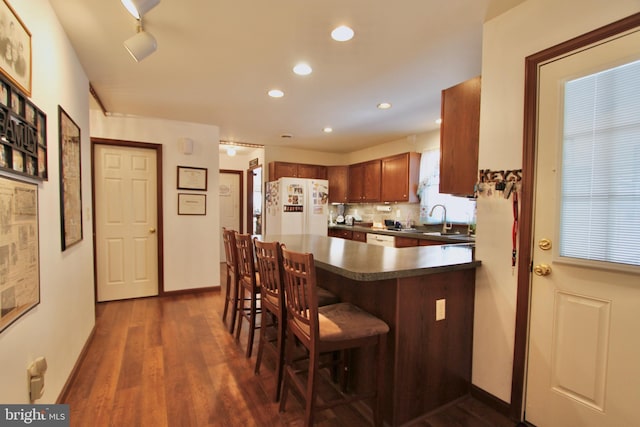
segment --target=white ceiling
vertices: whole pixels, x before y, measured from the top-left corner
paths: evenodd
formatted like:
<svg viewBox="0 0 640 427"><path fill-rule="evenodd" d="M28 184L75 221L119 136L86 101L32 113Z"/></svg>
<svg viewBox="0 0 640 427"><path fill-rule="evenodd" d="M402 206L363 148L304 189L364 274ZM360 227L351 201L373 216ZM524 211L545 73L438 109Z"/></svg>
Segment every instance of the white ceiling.
<svg viewBox="0 0 640 427"><path fill-rule="evenodd" d="M107 111L115 115L133 115L216 125L220 127L220 139L266 145L276 145L332 152L347 152L438 128L434 121L439 117L441 90L480 74L482 27L484 21L503 12L525 0L189 0L164 0L143 17L144 28L156 38L159 50L137 64L124 49L123 42L136 33L136 21L117 0L50 0L93 86ZM350 42L338 43L330 38L331 29L342 24L350 25L357 33ZM303 59L315 69L311 75L303 77L293 74L292 66ZM267 90L279 87L286 95L279 99L268 98ZM394 105L390 110L377 110L376 105L384 100ZM321 130L326 126L333 127L334 133L326 134ZM293 135L290 139L281 138L283 134Z"/></svg>

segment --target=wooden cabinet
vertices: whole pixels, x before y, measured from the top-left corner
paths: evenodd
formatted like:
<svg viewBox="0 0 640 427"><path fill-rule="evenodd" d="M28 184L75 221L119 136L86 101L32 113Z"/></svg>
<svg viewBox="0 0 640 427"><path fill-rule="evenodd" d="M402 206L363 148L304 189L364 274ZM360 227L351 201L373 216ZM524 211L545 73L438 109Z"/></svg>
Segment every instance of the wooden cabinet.
<svg viewBox="0 0 640 427"><path fill-rule="evenodd" d="M348 196L348 188L349 166L329 166L327 169L327 178L329 182L329 203L346 203L349 201Z"/></svg>
<svg viewBox="0 0 640 427"><path fill-rule="evenodd" d="M460 195L472 195L477 178L478 166L479 125L480 109L481 76L474 78L442 91L441 110L442 121L440 131L440 193Z"/></svg>
<svg viewBox="0 0 640 427"><path fill-rule="evenodd" d="M355 164L349 166L349 179L348 177L349 186L348 197L350 202L375 202L380 201L381 175L381 159Z"/></svg>
<svg viewBox="0 0 640 427"><path fill-rule="evenodd" d="M415 203L420 202L416 193L419 181L420 153L405 153L381 159L381 192L380 201L385 202L406 202Z"/></svg>
<svg viewBox="0 0 640 427"><path fill-rule="evenodd" d="M353 234L352 230L330 228L328 231L328 236L331 237L337 237L350 240L353 238Z"/></svg>
<svg viewBox="0 0 640 427"><path fill-rule="evenodd" d="M395 236L395 247L398 248L410 247L414 247L418 246L418 240L420 239L413 238Z"/></svg>
<svg viewBox="0 0 640 427"><path fill-rule="evenodd" d="M353 231L352 234L352 240L362 242L366 242L367 240L367 233L365 232L357 231Z"/></svg>
<svg viewBox="0 0 640 427"><path fill-rule="evenodd" d="M310 178L311 179L327 179L327 167L320 165L303 164L284 162L269 162L269 181L274 181L282 177Z"/></svg>
<svg viewBox="0 0 640 427"><path fill-rule="evenodd" d="M445 244L448 242L434 240L420 239L418 239L418 246L424 246L441 245Z"/></svg>

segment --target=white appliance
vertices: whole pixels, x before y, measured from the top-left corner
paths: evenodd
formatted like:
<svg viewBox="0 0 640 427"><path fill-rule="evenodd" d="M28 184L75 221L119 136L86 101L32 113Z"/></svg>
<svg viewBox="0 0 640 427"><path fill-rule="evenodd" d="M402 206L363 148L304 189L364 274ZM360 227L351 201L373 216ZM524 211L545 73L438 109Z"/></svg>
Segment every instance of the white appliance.
<svg viewBox="0 0 640 427"><path fill-rule="evenodd" d="M328 181L316 179L286 178L280 178L279 180L266 183L265 200L265 220L266 224L265 233L269 235L313 234L327 236L329 211L328 206Z"/></svg>

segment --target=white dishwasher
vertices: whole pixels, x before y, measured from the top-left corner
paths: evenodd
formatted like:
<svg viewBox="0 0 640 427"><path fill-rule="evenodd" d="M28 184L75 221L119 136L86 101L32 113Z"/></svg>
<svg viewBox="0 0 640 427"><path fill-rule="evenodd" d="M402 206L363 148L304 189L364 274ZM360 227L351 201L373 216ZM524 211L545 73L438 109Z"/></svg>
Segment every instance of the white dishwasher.
<svg viewBox="0 0 640 427"><path fill-rule="evenodd" d="M395 237L393 236L378 234L371 233L367 233L367 244L390 247L395 247Z"/></svg>

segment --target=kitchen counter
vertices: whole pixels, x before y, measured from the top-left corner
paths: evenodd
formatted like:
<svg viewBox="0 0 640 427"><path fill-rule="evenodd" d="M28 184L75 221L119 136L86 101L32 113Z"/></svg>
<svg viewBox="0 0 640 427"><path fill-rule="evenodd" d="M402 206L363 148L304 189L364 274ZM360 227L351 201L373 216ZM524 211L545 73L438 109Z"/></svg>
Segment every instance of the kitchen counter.
<svg viewBox="0 0 640 427"><path fill-rule="evenodd" d="M427 275L450 271L474 268L480 265L480 261L474 259L474 246L469 244L445 245L402 248L396 248L368 245L353 241L337 238L308 235L267 235L262 238L266 241L278 241L285 244L290 250L313 253L316 266L335 273L341 276L358 281L370 281Z"/></svg>
<svg viewBox="0 0 640 427"><path fill-rule="evenodd" d="M293 251L313 253L316 267L317 284L336 294L343 302L350 302L383 320L389 325L385 366L385 391L383 413L386 425L400 426L422 417L432 411L470 393L475 285L475 269L481 262L474 259L473 244L466 244L397 248L376 246L334 237L302 235L266 235L261 238L266 241L279 241ZM348 373L350 387L358 391L372 390L375 351L353 351Z"/></svg>
<svg viewBox="0 0 640 427"><path fill-rule="evenodd" d="M388 235L425 240L429 240L450 243L475 243L475 236L471 236L464 234L437 235L437 231L424 233L427 231L407 229L395 230L380 229L369 227L358 226L357 223L352 226L335 224L327 226L330 229L336 229L356 231L375 234Z"/></svg>

